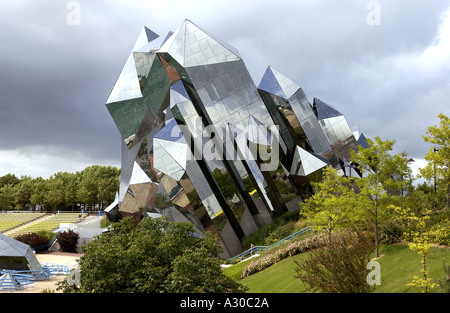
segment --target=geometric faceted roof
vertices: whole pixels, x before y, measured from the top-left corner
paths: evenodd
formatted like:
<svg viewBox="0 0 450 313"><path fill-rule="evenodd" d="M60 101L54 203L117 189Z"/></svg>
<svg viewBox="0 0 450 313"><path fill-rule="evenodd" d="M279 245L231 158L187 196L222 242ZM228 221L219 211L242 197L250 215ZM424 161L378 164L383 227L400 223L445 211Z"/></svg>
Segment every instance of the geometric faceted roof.
<svg viewBox="0 0 450 313"><path fill-rule="evenodd" d="M220 42L210 36L203 30L189 20L185 20L183 24L178 28L170 38L169 37L157 52L168 53L182 66L186 68L195 66L208 65L225 62L236 61L241 60L237 51L234 47Z"/></svg>
<svg viewBox="0 0 450 313"><path fill-rule="evenodd" d="M327 166L341 169L340 155L346 156L355 145L351 130L342 114L316 97L312 106L298 85L269 65L258 87L254 83L237 49L211 36L189 20L184 20L180 27L160 41L155 41L158 36L146 27L142 29L108 98L106 105L122 137L122 161L118 199L107 210L111 219L132 215L136 221L147 216L169 215L173 220L189 220L198 226L219 236L227 258L242 251L241 239L272 221L274 217L292 210L310 190L309 183L319 177L311 174ZM291 199L290 194L296 194L296 199ZM153 46L161 42L160 48Z"/></svg>
<svg viewBox="0 0 450 313"><path fill-rule="evenodd" d="M159 37L159 36L150 30L146 27L143 27L128 58L116 82L106 103L119 102L117 101L127 100L135 98L142 97L136 65L136 60L139 58L136 58L133 52L146 45L151 41ZM142 54L137 54L140 56Z"/></svg>
<svg viewBox="0 0 450 313"><path fill-rule="evenodd" d="M26 244L9 237L5 235L0 233L0 256L15 257L20 257L25 256L30 246Z"/></svg>
<svg viewBox="0 0 450 313"><path fill-rule="evenodd" d="M41 265L34 254L30 246L26 244L0 233L0 263L2 265L1 258L9 258L13 257L25 258L27 262L27 267L32 270L43 270ZM14 269L13 267L9 269ZM7 264L8 262L4 263Z"/></svg>

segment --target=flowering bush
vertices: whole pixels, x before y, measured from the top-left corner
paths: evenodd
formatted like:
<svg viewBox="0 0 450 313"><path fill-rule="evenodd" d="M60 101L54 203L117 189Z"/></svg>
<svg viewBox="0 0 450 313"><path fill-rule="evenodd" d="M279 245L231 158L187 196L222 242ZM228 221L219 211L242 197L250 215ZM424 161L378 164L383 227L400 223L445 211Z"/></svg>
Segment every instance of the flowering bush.
<svg viewBox="0 0 450 313"><path fill-rule="evenodd" d="M435 244L440 245L450 245L450 232L447 230L450 229L450 222L449 217L441 222L441 224L437 224L433 226L430 232L431 241Z"/></svg>
<svg viewBox="0 0 450 313"><path fill-rule="evenodd" d="M258 259L250 263L243 271L241 275L241 279L245 278L255 273L263 270L284 259L310 250L316 248L323 246L325 244L324 240L325 234L320 234L313 236L309 237L300 241L293 242L282 248L272 253Z"/></svg>

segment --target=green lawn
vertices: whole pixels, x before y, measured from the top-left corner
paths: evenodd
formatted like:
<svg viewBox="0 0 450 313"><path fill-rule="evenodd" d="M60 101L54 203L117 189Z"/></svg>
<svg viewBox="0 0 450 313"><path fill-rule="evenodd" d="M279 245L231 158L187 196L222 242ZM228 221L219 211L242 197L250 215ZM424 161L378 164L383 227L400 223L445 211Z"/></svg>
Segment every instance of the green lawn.
<svg viewBox="0 0 450 313"><path fill-rule="evenodd" d="M284 260L258 273L256 273L242 280L239 278L242 270L251 260L234 265L228 268L224 269L224 273L249 288L248 292L255 293L302 293L307 291L301 280L293 276L296 276L294 259L300 262L308 257L308 253L295 256ZM411 250L404 245L381 246L380 251L381 258L377 260L381 266L381 285L376 287L375 292L380 293L409 293L420 292L420 289L406 285L412 281L413 276L418 275L422 267L421 262L421 256L416 252ZM445 258L447 264L450 264L450 248L431 248L427 260L429 275L432 279L442 278L444 274L442 266L442 259ZM441 292L441 289L438 287L431 290L431 292Z"/></svg>
<svg viewBox="0 0 450 313"><path fill-rule="evenodd" d="M378 261L381 266L381 285L376 287L375 292L384 293L399 293L422 292L418 288L407 286L406 285L411 282L414 276L419 276L422 268L421 260L422 258L416 251L412 251L405 245L393 245L389 246L383 246L380 252L381 257ZM431 279L438 279L443 277L444 273L442 265L443 257L448 265L450 262L450 248L431 248L427 260L427 269ZM438 287L431 290L431 292L441 292L441 288Z"/></svg>

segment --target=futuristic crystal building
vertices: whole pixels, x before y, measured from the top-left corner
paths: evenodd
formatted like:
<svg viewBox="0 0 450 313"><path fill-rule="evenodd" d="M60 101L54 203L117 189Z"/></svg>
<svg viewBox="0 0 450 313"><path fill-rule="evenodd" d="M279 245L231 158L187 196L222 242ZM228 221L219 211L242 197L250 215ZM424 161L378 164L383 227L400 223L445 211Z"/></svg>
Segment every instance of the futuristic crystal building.
<svg viewBox="0 0 450 313"><path fill-rule="evenodd" d="M159 36L147 28L143 28L106 102L107 107L122 137L122 160L119 192L115 202L105 210L111 221L132 215L137 222L143 217L168 216L171 221L192 221L198 235L205 231L210 231L217 235L224 249L223 257L229 257L242 251L240 240L269 223L276 217L299 208L299 203L312 193L310 182L321 178L321 170L328 165L348 175L350 152L364 142L364 136L356 138L343 115L331 106L316 98L311 105L300 87L269 65L258 87L253 81L237 49L216 39L190 21L186 19L174 33L170 32L158 48L151 43Z"/></svg>

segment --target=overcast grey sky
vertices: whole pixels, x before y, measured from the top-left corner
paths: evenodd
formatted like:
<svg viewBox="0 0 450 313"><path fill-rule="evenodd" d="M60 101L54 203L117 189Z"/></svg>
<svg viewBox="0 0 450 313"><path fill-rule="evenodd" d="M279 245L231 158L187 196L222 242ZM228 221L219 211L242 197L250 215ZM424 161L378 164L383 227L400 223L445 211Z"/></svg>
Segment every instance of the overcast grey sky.
<svg viewBox="0 0 450 313"><path fill-rule="evenodd" d="M417 161L415 167L424 165L420 161L429 148L422 138L428 126L438 124L438 113L450 114L450 0L383 0L377 1L355 0L255 0L223 1L201 0L178 1L131 0L127 1L85 0L75 1L80 10L63 0L0 0L0 176L10 174L48 177L59 171L75 172L95 164L120 166L120 135L104 104L142 27L146 26L163 38L170 31L174 31L187 18L215 37L236 47L240 52L257 86L266 68L270 65L301 86L310 101L316 97L335 107L345 115L351 127L357 127L369 137L396 140L396 152L405 151Z"/></svg>

